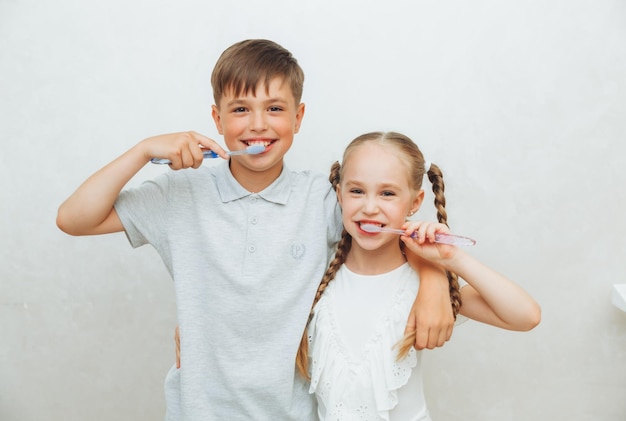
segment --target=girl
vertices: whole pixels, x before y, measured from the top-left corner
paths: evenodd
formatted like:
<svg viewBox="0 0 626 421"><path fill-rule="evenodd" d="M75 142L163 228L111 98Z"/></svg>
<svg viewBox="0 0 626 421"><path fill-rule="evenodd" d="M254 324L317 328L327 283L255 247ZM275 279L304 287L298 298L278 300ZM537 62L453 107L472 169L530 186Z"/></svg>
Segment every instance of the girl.
<svg viewBox="0 0 626 421"><path fill-rule="evenodd" d="M412 347L414 338L409 333L403 338L404 326L419 285L419 278L406 261L405 248L447 270L454 316L461 315L505 329L524 331L534 328L540 322L540 308L533 298L510 280L485 266L456 246L434 243L435 233L448 233L442 173L433 163L426 168L422 153L409 138L401 134L376 132L362 135L351 142L345 151L342 165L333 164L330 177L342 208L344 229L336 254L318 288L310 318L298 355L297 364L300 373L311 380L310 393L316 393L319 419L365 420L429 420L421 381L420 353ZM425 172L432 183L439 223L407 222L406 218L418 210L424 197L421 185ZM404 229L406 235L399 236L389 233L371 233L361 228L365 224ZM460 288L456 273L467 282ZM409 237L415 232L416 239Z"/></svg>

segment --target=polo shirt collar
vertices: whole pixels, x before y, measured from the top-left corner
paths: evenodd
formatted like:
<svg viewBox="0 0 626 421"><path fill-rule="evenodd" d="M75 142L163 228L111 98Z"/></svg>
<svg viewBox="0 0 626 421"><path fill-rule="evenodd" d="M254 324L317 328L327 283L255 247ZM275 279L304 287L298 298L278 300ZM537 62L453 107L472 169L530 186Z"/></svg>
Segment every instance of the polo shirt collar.
<svg viewBox="0 0 626 421"><path fill-rule="evenodd" d="M229 162L225 161L217 165L216 172L216 180L217 188L223 203L237 200L249 196L253 194L241 186L232 174L229 168ZM278 178L266 188L260 192L255 194L268 201L283 205L287 203L291 190L291 182L292 174L283 162L283 168Z"/></svg>

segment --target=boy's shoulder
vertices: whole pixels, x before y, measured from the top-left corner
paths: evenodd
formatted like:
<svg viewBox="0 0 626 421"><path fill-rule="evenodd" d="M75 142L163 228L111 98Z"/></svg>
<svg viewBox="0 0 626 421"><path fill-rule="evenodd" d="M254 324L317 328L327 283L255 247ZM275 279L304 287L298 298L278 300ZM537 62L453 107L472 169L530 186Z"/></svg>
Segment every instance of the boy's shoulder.
<svg viewBox="0 0 626 421"><path fill-rule="evenodd" d="M331 185L328 176L318 171L312 170L288 170L293 185L308 185L312 187L319 187L325 189L331 188Z"/></svg>

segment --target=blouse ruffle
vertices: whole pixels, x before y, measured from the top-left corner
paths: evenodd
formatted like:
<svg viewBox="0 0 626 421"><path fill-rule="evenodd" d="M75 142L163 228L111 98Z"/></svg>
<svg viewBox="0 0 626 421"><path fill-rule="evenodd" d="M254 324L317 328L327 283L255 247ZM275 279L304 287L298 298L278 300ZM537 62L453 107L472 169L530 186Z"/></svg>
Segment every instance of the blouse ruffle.
<svg viewBox="0 0 626 421"><path fill-rule="evenodd" d="M412 347L406 357L397 362L397 350L395 346L403 337L407 318L417 292L417 282L407 280L395 295L393 304L376 326L373 336L369 338L362 354L355 360L347 353L342 341L332 313L333 286L332 282L317 305L308 332L311 381L309 393L315 393L326 409L326 419L359 420L389 420L389 413L398 403L398 390L407 383L417 362L417 351ZM375 402L375 408L371 408L371 402Z"/></svg>

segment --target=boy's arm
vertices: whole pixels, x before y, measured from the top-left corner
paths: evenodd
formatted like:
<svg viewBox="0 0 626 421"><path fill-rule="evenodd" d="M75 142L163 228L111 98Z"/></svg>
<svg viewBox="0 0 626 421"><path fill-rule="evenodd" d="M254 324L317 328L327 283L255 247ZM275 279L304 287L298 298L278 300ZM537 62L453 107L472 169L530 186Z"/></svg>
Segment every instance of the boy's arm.
<svg viewBox="0 0 626 421"><path fill-rule="evenodd" d="M123 227L114 208L115 202L121 190L134 175L153 157L166 158L172 160L171 169L192 168L200 167L203 159L202 150L200 144L218 153L223 157L228 158L222 148L210 139L193 132L185 132L152 137L144 140L88 178L59 208L56 221L59 228L66 233L73 235L89 235L109 233L122 231Z"/></svg>
<svg viewBox="0 0 626 421"><path fill-rule="evenodd" d="M442 346L450 339L454 324L454 319L450 297L448 280L444 270L421 258L407 248L405 252L409 263L420 276L420 286L406 326L405 333L416 331L414 347L419 350L426 348L431 349Z"/></svg>

